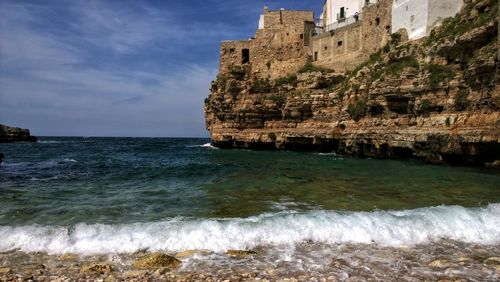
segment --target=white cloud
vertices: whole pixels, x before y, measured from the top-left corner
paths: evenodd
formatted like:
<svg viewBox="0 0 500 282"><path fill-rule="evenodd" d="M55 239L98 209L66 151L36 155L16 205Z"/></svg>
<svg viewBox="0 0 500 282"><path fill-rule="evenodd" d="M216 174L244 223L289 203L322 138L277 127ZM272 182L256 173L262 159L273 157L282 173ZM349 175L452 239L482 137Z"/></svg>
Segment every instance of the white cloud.
<svg viewBox="0 0 500 282"><path fill-rule="evenodd" d="M102 2L73 1L70 11L74 17L67 30L63 28L46 27L47 15L56 12L42 5L24 5L2 1L0 9L0 122L31 128L35 134L52 135L72 135L201 136L205 135L203 115L203 100L208 94L209 83L216 75L216 65L207 69L197 64L186 64L173 69L161 68L160 64L147 69L137 68L126 62L128 54L139 53L155 44L164 44L170 40L181 40L189 36L182 31L182 24L173 24L167 13L160 14L150 9L135 11L125 8L107 6ZM183 28L199 29L200 38L210 38L221 34L223 27L218 31L206 32L195 24ZM95 62L104 56L119 56L117 60L106 64ZM68 36L68 29L77 33ZM96 48L91 50L86 43Z"/></svg>

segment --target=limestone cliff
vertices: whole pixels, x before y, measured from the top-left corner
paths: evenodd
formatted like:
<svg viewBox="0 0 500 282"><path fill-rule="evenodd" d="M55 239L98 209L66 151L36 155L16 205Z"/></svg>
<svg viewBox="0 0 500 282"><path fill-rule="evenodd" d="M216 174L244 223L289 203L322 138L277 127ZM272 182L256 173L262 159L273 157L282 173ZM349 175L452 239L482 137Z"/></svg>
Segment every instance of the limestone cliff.
<svg viewBox="0 0 500 282"><path fill-rule="evenodd" d="M225 148L240 148L331 151L343 154L371 157L411 157L423 159L431 162L464 163L483 165L500 159L500 67L498 51L498 0L477 0L468 2L456 17L445 20L442 25L434 29L429 37L416 41L406 41L404 32L393 34L389 43L353 71L346 73L337 73L308 64L296 75L271 81L256 79L242 67L235 66L227 75L220 76L212 84L210 96L205 101L206 126L210 132L213 145Z"/></svg>
<svg viewBox="0 0 500 282"><path fill-rule="evenodd" d="M0 124L0 143L22 142L36 142L37 140L36 136L31 136L29 130L15 127L11 127L4 125Z"/></svg>

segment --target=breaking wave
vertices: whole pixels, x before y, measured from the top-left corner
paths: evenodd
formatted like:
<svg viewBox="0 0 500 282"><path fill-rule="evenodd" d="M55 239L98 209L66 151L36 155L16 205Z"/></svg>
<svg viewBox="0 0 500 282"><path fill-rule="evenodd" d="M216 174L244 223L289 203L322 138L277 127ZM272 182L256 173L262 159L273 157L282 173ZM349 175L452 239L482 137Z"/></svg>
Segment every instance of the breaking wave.
<svg viewBox="0 0 500 282"><path fill-rule="evenodd" d="M159 222L124 224L120 225L88 224L81 223L71 227L56 227L35 225L14 227L10 226L0 226L0 252L15 250L30 252L42 251L56 254L69 252L84 254L117 253L132 253L140 250L159 251L178 251L192 249L205 249L219 252L229 249L241 249L272 245L292 245L306 241L329 244L353 243L374 244L385 246L398 246L428 243L442 239L448 239L471 243L488 245L500 243L500 204L491 204L483 208L466 208L459 206L441 206L399 211L352 212L317 211L302 213L291 211L264 214L247 218L217 219L197 219L174 218Z"/></svg>

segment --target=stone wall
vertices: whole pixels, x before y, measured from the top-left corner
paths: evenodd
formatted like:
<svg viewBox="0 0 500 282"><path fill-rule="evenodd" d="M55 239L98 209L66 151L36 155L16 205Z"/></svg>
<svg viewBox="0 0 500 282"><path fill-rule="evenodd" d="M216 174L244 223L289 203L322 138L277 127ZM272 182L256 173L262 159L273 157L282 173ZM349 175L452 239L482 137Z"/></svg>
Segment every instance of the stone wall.
<svg viewBox="0 0 500 282"><path fill-rule="evenodd" d="M305 64L310 53L310 40L315 27L314 22L314 15L312 11L289 11L285 10L271 11L265 10L263 17L263 28L256 31L255 38L243 41L226 41L221 44L221 53L220 75L227 75L233 68L237 68L243 65L248 72L245 76L260 79L274 79L286 76L296 72ZM249 59L247 63L243 57L243 49L247 49L249 53Z"/></svg>
<svg viewBox="0 0 500 282"><path fill-rule="evenodd" d="M220 62L219 75L224 76L228 74L234 66L240 66L243 62L243 58L242 54L244 49L250 49L251 40L243 40L241 41L222 41L220 49Z"/></svg>
<svg viewBox="0 0 500 282"><path fill-rule="evenodd" d="M341 72L350 71L387 43L391 32L391 18L392 0L381 0L376 4L363 8L362 17L359 21L350 25L328 32L317 35L312 38L312 54L315 65L332 69Z"/></svg>
<svg viewBox="0 0 500 282"><path fill-rule="evenodd" d="M338 72L343 72L354 68L365 59L365 57L362 52L362 28L361 21L357 23L334 31L324 33L313 37L313 59L315 65L332 69Z"/></svg>
<svg viewBox="0 0 500 282"><path fill-rule="evenodd" d="M362 44L363 48L363 52L366 57L375 52L386 44L390 38L391 30L392 6L392 0L381 0L376 4L363 8L363 19L362 23L363 35L363 40Z"/></svg>

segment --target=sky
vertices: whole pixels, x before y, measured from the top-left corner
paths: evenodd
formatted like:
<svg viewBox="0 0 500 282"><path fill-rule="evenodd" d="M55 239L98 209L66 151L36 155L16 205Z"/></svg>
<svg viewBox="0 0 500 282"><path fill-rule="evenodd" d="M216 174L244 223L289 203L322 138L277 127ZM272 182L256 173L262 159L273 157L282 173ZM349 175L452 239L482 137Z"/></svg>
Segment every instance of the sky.
<svg viewBox="0 0 500 282"><path fill-rule="evenodd" d="M226 0L164 0L160 1L122 0L50 0L44 1L0 0L0 123L30 129L33 134L39 136L119 136L142 137L208 137L203 117L203 101L209 94L210 82L216 78L219 62L219 45L222 40L246 39L254 36L264 5L268 5L271 10L280 8L314 10L318 16L324 0Z"/></svg>

